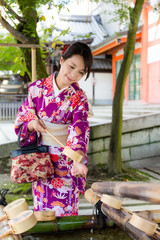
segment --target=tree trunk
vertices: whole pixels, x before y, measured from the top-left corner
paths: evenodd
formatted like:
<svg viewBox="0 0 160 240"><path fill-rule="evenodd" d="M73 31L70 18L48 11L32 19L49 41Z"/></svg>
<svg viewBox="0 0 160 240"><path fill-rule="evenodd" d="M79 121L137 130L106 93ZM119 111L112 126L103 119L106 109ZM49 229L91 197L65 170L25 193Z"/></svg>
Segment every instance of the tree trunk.
<svg viewBox="0 0 160 240"><path fill-rule="evenodd" d="M122 112L124 93L125 85L134 54L135 42L137 29L140 16L141 13L144 0L137 0L135 4L135 6L132 12L130 12L130 17L131 19L128 32L127 41L124 52L124 56L120 70L120 71L117 78L116 85L115 93L113 102L112 111L112 121L111 134L109 151L108 160L109 164L109 169L108 171L110 175L112 175L123 172L122 171L121 146L122 124Z"/></svg>
<svg viewBox="0 0 160 240"><path fill-rule="evenodd" d="M36 5L35 0L19 0L17 1L20 9L23 15L23 18L27 21L25 22L21 22L16 29L24 35L28 37L29 41L24 43L37 44L39 44L39 37L38 37L36 28L37 26L37 16ZM36 61L37 75L37 79L43 78L47 76L45 65L41 56L41 50L37 48L36 51ZM31 71L32 73L31 64L31 49L27 48L22 48L22 53L23 53L30 78L31 78Z"/></svg>

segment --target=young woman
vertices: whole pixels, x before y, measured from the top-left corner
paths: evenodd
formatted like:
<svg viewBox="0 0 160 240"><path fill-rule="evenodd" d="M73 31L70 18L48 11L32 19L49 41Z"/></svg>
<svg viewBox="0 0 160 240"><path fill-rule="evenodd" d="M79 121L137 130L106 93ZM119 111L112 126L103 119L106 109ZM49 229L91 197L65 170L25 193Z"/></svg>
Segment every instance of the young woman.
<svg viewBox="0 0 160 240"><path fill-rule="evenodd" d="M54 73L50 76L44 79L38 80L29 86L28 97L22 105L18 112L15 124L15 131L18 136L20 126L23 124L21 135L21 142L22 146L34 144L37 131L39 138L39 144L46 145L46 140L42 139L45 134L45 130L48 126L53 128L62 127L64 131L67 129L66 144L69 148L83 156L82 160L79 164L75 162L62 153L63 152L63 148L55 142L51 144L48 141L49 149L55 170L53 178L46 179L33 183L34 209L36 211L51 209L55 212L56 216L63 216L78 215L79 192L84 193L87 171L87 150L89 138L89 124L87 120L89 108L87 98L85 94L78 84L79 80L85 75L87 80L89 76L92 64L92 54L90 48L84 43L77 42L70 45L62 55L60 61L60 71Z"/></svg>

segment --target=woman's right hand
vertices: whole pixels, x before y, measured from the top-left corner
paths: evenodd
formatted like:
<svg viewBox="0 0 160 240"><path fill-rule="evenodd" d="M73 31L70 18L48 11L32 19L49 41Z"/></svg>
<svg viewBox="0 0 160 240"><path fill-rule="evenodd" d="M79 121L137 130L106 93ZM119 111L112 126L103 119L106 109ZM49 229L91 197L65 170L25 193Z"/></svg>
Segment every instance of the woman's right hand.
<svg viewBox="0 0 160 240"><path fill-rule="evenodd" d="M71 174L75 177L85 177L85 179L88 171L88 170L87 166L81 163L74 162L71 170Z"/></svg>
<svg viewBox="0 0 160 240"><path fill-rule="evenodd" d="M43 121L44 120L38 119L34 120L32 120L28 123L28 127L27 127L29 132L31 132L35 130L35 131L40 132L45 132L46 127Z"/></svg>

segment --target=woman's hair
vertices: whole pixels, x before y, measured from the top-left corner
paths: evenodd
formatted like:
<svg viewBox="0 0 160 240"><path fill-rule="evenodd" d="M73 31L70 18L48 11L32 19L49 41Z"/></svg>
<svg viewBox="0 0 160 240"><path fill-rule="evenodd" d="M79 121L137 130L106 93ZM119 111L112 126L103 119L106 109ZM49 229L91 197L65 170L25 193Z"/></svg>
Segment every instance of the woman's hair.
<svg viewBox="0 0 160 240"><path fill-rule="evenodd" d="M80 42L76 42L72 44L71 44L62 55L63 59L66 60L69 58L70 58L74 55L81 55L83 57L84 61L85 69L85 73L87 73L86 79L85 80L89 77L91 70L93 60L92 53L90 47L86 44Z"/></svg>

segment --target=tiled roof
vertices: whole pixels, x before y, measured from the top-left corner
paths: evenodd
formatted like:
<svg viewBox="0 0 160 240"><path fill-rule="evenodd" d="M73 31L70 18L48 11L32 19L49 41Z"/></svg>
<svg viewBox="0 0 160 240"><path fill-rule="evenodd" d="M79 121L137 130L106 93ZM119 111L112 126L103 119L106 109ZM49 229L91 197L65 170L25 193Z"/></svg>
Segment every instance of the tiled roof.
<svg viewBox="0 0 160 240"><path fill-rule="evenodd" d="M56 25L52 35L52 37L54 37L58 35L60 31L70 28L70 30L69 34L64 35L60 36L60 40L66 42L70 41L85 40L92 40L91 47L95 46L101 42L105 39L107 34L106 33L101 23L101 19L99 15L88 16L82 15L60 15L56 22ZM89 35L90 33L90 36L86 36ZM80 37L83 36L85 37Z"/></svg>
<svg viewBox="0 0 160 240"><path fill-rule="evenodd" d="M107 59L97 58L93 58L92 71L97 72L112 72L112 59Z"/></svg>

